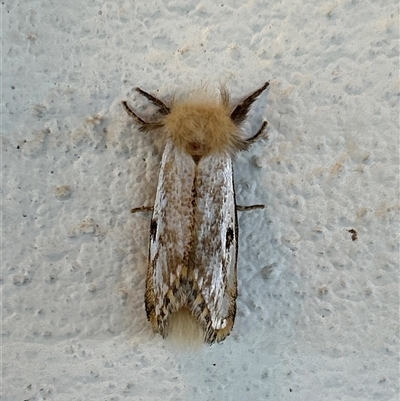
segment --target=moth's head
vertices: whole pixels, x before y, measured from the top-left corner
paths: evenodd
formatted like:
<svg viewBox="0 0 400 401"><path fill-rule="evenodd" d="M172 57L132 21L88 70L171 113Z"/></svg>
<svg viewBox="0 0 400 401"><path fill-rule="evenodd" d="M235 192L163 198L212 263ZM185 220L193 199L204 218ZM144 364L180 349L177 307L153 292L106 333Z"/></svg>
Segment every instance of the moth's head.
<svg viewBox="0 0 400 401"><path fill-rule="evenodd" d="M237 139L240 138L238 129L230 117L231 110L228 100L221 95L221 99L202 93L191 97L184 101L175 101L170 110L169 114L164 117L164 127L167 133L172 139L176 146L196 158L200 158L212 153L231 152L236 148Z"/></svg>
<svg viewBox="0 0 400 401"><path fill-rule="evenodd" d="M219 99L211 95L205 87L196 91L187 99L183 101L174 101L171 105L167 105L157 98L139 88L135 89L156 105L161 116L157 121L147 122L138 116L128 105L126 101L121 102L126 111L136 122L142 131L150 131L162 128L173 141L175 146L193 157L196 163L204 156L214 153L233 153L239 150L245 150L256 140L263 135L267 122L265 121L256 135L248 139L243 139L239 127L246 117L251 105L268 86L268 81L264 85L247 97L233 109L230 104L228 91L222 86Z"/></svg>

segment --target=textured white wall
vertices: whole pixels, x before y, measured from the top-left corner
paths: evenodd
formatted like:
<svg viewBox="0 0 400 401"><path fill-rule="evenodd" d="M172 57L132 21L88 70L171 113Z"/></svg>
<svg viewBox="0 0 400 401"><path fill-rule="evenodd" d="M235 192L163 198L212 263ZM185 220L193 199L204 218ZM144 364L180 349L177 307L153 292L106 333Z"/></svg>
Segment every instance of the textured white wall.
<svg viewBox="0 0 400 401"><path fill-rule="evenodd" d="M398 1L211 1L112 1L84 0L72 2L20 0L3 2L3 140L2 157L3 190L2 363L3 369L2 400L6 401L217 400L398 400L399 259L398 122ZM152 333L143 308L144 281L147 259L149 215L130 215L130 207L152 204L162 148L160 137L139 133L119 104L125 98L145 116L153 110L144 99L132 95L137 85L166 99L177 90L185 90L201 83L226 83L237 100L267 80L271 81L270 91L259 99L245 128L249 134L267 117L270 138L235 158L237 196L239 204L266 203L267 209L240 215L239 284L238 315L232 335L223 343L194 354L177 353ZM354 242L349 229L359 233Z"/></svg>

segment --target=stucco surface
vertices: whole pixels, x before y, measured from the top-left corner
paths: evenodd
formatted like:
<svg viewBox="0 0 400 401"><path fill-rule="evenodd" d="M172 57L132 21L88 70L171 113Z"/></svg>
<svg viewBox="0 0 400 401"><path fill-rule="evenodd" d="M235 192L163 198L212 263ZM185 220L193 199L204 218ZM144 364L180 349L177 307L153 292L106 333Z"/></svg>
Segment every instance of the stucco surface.
<svg viewBox="0 0 400 401"><path fill-rule="evenodd" d="M399 127L398 4L394 1L202 1L71 1L3 1L2 146L2 401L232 400L316 401L397 400L399 388L399 274L399 167L398 152ZM161 136L141 134L121 107L121 100L127 100L145 117L155 109L133 92L137 85L165 100L206 82L214 87L225 83L236 101L270 79L270 88L256 103L243 129L250 135L265 117L269 123L269 138L236 157L234 163L238 204L265 203L266 209L240 213L239 282L238 314L233 331L226 341L195 353L176 350L152 333L143 307L150 215L129 213L132 207L153 204L163 143Z"/></svg>

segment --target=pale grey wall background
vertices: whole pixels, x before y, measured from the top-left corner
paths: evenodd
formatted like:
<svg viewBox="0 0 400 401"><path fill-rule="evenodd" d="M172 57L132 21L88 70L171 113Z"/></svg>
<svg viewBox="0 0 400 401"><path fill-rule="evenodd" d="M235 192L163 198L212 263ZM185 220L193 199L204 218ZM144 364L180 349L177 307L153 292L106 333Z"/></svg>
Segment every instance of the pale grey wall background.
<svg viewBox="0 0 400 401"><path fill-rule="evenodd" d="M399 130L398 1L199 1L29 1L3 1L2 6L3 33L2 118L3 257L2 296L2 400L112 401L123 400L325 400L397 400L399 387L398 307L399 227L398 134ZM119 103L125 98L145 116L153 110L144 99L133 94L137 85L167 100L172 94L203 83L227 85L237 100L268 80L272 82L268 93L260 98L244 128L250 134L265 117L269 122L269 141L260 142L234 160L238 203L266 203L267 209L240 215L239 285L238 314L232 335L223 343L194 354L178 353L151 332L143 307L144 277L146 272L149 215L130 215L130 207L152 204L163 143L159 136L140 134ZM350 230L355 230L359 237L353 241Z"/></svg>

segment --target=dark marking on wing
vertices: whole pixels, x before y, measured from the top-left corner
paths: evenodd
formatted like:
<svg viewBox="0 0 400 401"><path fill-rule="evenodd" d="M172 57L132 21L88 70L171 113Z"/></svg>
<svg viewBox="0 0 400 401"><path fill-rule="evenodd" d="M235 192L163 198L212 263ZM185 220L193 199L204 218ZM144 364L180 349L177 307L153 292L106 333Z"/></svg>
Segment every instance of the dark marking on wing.
<svg viewBox="0 0 400 401"><path fill-rule="evenodd" d="M226 250L229 250L234 240L234 232L232 228L233 227L228 227L226 234Z"/></svg>
<svg viewBox="0 0 400 401"><path fill-rule="evenodd" d="M151 241L154 242L156 238L157 230L157 221L153 219L151 221L150 229L150 233Z"/></svg>

